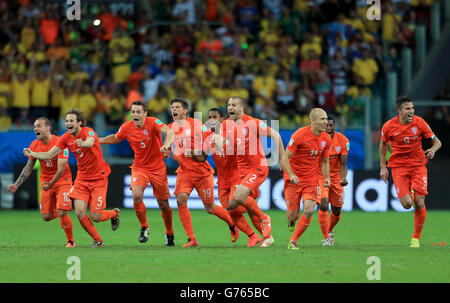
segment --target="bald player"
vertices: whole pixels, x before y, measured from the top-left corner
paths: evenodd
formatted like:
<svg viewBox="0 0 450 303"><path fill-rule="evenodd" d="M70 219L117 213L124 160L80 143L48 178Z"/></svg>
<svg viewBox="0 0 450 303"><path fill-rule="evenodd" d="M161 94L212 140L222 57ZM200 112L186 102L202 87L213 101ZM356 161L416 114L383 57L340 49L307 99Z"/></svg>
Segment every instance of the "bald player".
<svg viewBox="0 0 450 303"><path fill-rule="evenodd" d="M286 155L289 160L290 166L293 172L298 178L298 184L294 184L285 170L284 176L285 184L284 189L284 193L287 206L287 217L290 225L293 226L300 215L300 201L303 197L304 208L303 213L288 244L288 249L298 249L298 240L310 224L316 203L320 203L320 199L319 172L322 172L324 179L323 187L329 187L330 183L329 166L329 161L328 156L331 143L331 137L325 132L328 119L326 112L319 108L313 108L310 113L310 125L305 127L300 128L292 135L290 140L286 149Z"/></svg>

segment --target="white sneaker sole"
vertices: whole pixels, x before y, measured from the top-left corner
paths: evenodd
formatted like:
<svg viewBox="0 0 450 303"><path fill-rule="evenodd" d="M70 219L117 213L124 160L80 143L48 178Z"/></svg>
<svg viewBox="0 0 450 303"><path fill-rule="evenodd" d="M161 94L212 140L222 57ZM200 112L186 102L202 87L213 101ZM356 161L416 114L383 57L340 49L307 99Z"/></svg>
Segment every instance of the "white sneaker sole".
<svg viewBox="0 0 450 303"><path fill-rule="evenodd" d="M261 247L267 247L273 244L274 243L274 239L271 235L270 237L263 240L260 246Z"/></svg>

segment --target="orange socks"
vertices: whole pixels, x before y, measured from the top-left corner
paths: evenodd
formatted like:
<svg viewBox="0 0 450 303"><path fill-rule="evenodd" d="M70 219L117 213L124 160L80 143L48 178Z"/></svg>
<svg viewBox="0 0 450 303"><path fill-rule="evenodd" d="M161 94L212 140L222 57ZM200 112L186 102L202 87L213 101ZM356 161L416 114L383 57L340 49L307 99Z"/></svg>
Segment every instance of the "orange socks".
<svg viewBox="0 0 450 303"><path fill-rule="evenodd" d="M342 213L342 212L337 216L332 212L331 211L330 217L329 228L329 232L333 232L332 231L335 226L339 221L341 217Z"/></svg>
<svg viewBox="0 0 450 303"><path fill-rule="evenodd" d="M300 219L297 224L296 228L290 240L293 241L297 241L304 232L308 227L309 226L312 219L313 218L307 218L302 215Z"/></svg>
<svg viewBox="0 0 450 303"><path fill-rule="evenodd" d="M141 201L141 203L137 204L133 203L133 207L135 211L137 217L141 225L141 228L144 227L148 228L148 225L146 217L146 208L145 204Z"/></svg>
<svg viewBox="0 0 450 303"><path fill-rule="evenodd" d="M101 212L101 216L99 221L101 222L109 220L117 216L117 212L114 210L102 210Z"/></svg>
<svg viewBox="0 0 450 303"><path fill-rule="evenodd" d="M226 222L230 227L234 225L233 221L228 213L223 207L216 205L212 214L216 215L219 218Z"/></svg>
<svg viewBox="0 0 450 303"><path fill-rule="evenodd" d="M194 240L195 238L195 234L194 236L192 224L191 215L187 207L187 205L182 205L184 206L179 206L178 208L180 220L187 235L189 239Z"/></svg>
<svg viewBox="0 0 450 303"><path fill-rule="evenodd" d="M421 234L422 230L426 217L426 210L425 206L421 209L417 209L415 210L414 219L414 233L412 237L415 238L420 239Z"/></svg>
<svg viewBox="0 0 450 303"><path fill-rule="evenodd" d="M246 209L250 211L259 218L260 221L266 219L266 215L262 212L258 205L256 200L252 197L249 196L243 205Z"/></svg>
<svg viewBox="0 0 450 303"><path fill-rule="evenodd" d="M166 230L166 234L171 235L173 235L174 234L172 222L172 210L169 206L168 210L164 211L161 210L161 214L163 219Z"/></svg>
<svg viewBox="0 0 450 303"><path fill-rule="evenodd" d="M80 219L80 218L78 219L80 223L84 229L92 238L93 239L99 241L103 241L97 231L92 222L89 218L88 215L85 215L84 217Z"/></svg>
<svg viewBox="0 0 450 303"><path fill-rule="evenodd" d="M70 219L69 215L66 215L62 218L60 218L60 224L64 231L68 240L74 241L73 236L73 226L71 218Z"/></svg>
<svg viewBox="0 0 450 303"><path fill-rule="evenodd" d="M228 212L233 221L239 229L243 232L248 236L249 236L254 233L253 229L250 227L242 213L240 209L240 207L237 208L233 210L229 210Z"/></svg>
<svg viewBox="0 0 450 303"><path fill-rule="evenodd" d="M262 236L262 230L260 220L257 216L250 216L250 218L254 227L258 230L258 231Z"/></svg>
<svg viewBox="0 0 450 303"><path fill-rule="evenodd" d="M329 227L329 222L328 211L323 211L319 209L318 214L318 219L321 231L322 231L323 237L324 239L328 237Z"/></svg>

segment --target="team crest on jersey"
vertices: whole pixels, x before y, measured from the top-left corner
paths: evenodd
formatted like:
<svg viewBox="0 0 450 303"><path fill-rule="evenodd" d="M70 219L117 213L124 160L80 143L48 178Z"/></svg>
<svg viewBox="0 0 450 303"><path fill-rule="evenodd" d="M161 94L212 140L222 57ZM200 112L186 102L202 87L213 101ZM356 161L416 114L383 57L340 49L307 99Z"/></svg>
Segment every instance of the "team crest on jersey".
<svg viewBox="0 0 450 303"><path fill-rule="evenodd" d="M248 128L244 127L242 130L243 135L246 136L248 133Z"/></svg>
<svg viewBox="0 0 450 303"><path fill-rule="evenodd" d="M341 151L341 146L336 146L335 149L336 153L340 153Z"/></svg>
<svg viewBox="0 0 450 303"><path fill-rule="evenodd" d="M417 134L417 127L415 126L411 128L412 133L415 135Z"/></svg>
<svg viewBox="0 0 450 303"><path fill-rule="evenodd" d="M186 129L185 132L186 136L190 136L191 134L191 130L190 129Z"/></svg>
<svg viewBox="0 0 450 303"><path fill-rule="evenodd" d="M321 147L322 149L325 148L326 144L326 141L321 141Z"/></svg>
<svg viewBox="0 0 450 303"><path fill-rule="evenodd" d="M148 131L149 130L145 129L144 128L143 133L145 136L148 136Z"/></svg>

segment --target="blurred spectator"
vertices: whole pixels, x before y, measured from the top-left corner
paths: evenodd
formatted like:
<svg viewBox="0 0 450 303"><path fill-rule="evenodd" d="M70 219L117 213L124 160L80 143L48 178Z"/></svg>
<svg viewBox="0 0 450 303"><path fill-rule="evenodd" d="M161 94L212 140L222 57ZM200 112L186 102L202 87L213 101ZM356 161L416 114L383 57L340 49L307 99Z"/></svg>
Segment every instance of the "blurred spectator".
<svg viewBox="0 0 450 303"><path fill-rule="evenodd" d="M321 67L321 63L314 49L311 49L308 51L308 55L306 59L301 60L300 67L300 73L301 71L303 85L308 88L313 86L317 79L318 73L320 71Z"/></svg>
<svg viewBox="0 0 450 303"><path fill-rule="evenodd" d="M111 85L108 92L108 98L103 99L104 103L103 102L104 107L105 105L107 122L113 124L120 125L124 114L125 102L125 98L120 92L117 85Z"/></svg>
<svg viewBox="0 0 450 303"><path fill-rule="evenodd" d="M344 56L340 48L338 48L333 55L328 63L329 71L329 76L332 83L333 90L335 98L339 98L345 94L347 90L348 80L347 82L348 77L348 73L350 70L350 66L348 62Z"/></svg>
<svg viewBox="0 0 450 303"><path fill-rule="evenodd" d="M90 86L88 81L83 81L82 86L78 100L77 108L83 112L88 122L93 122L95 115L97 107L97 102L91 87Z"/></svg>
<svg viewBox="0 0 450 303"><path fill-rule="evenodd" d="M11 118L7 113L6 107L5 107L3 103L0 103L0 131L8 131L11 127L13 122ZM1 92L0 94L2 94Z"/></svg>
<svg viewBox="0 0 450 303"><path fill-rule="evenodd" d="M33 121L37 118L42 116L47 117L49 116L50 96L50 80L53 74L46 75L43 70L40 68L34 71L30 77L31 83L30 116L31 120Z"/></svg>
<svg viewBox="0 0 450 303"><path fill-rule="evenodd" d="M256 1L252 0L237 0L237 11L238 23L239 25L247 28L251 34L255 34L257 32L258 20L258 9Z"/></svg>
<svg viewBox="0 0 450 303"><path fill-rule="evenodd" d="M352 70L355 75L360 76L363 80L365 85L372 85L376 79L376 76L379 70L377 65L371 54L370 49L365 47L362 51L362 58L356 58L353 63Z"/></svg>
<svg viewBox="0 0 450 303"><path fill-rule="evenodd" d="M269 72L269 67L267 63L264 63L261 70L260 74L255 77L252 87L255 98L255 102L254 107L256 113L261 113L270 108L272 111L274 108L274 97L277 86L275 78Z"/></svg>
<svg viewBox="0 0 450 303"><path fill-rule="evenodd" d="M170 101L166 87L167 86L161 85L160 85L156 94L149 102L147 108L148 111L150 116L152 116L157 117L163 121L168 121L168 114L170 106Z"/></svg>
<svg viewBox="0 0 450 303"><path fill-rule="evenodd" d="M60 22L58 18L57 11L56 13L55 9L50 9L44 13L43 12L44 16L41 20L40 27L40 34L44 39L45 44L49 45L53 45L55 42L58 36L59 26Z"/></svg>
<svg viewBox="0 0 450 303"><path fill-rule="evenodd" d="M215 108L219 107L219 103L218 103L216 98L213 97L208 88L205 87L201 89L201 96L199 100L195 102L195 112L201 112L202 114L202 122L204 123L208 120L207 113L210 108Z"/></svg>
<svg viewBox="0 0 450 303"><path fill-rule="evenodd" d="M24 121L28 119L30 104L31 81L29 80L29 76L23 72L17 74L13 72L12 77L11 89L12 93L12 103L11 107L12 111L12 117L14 121L21 121L21 124L25 123Z"/></svg>
<svg viewBox="0 0 450 303"><path fill-rule="evenodd" d="M360 76L356 75L355 78L355 84L349 87L347 91L347 103L349 107L349 122L355 125L362 125L364 118L365 100L372 97L372 93L365 83L364 79Z"/></svg>
<svg viewBox="0 0 450 303"><path fill-rule="evenodd" d="M278 106L278 110L280 114L285 113L294 106L295 96L295 83L291 79L290 75L289 70L281 70L276 80L277 84L276 95L276 99Z"/></svg>
<svg viewBox="0 0 450 303"><path fill-rule="evenodd" d="M327 75L327 71L324 69L322 69L317 72L317 81L315 82L313 87L317 97L317 103L318 107L325 109L329 113L333 113L335 110L336 101L333 93L332 84Z"/></svg>

